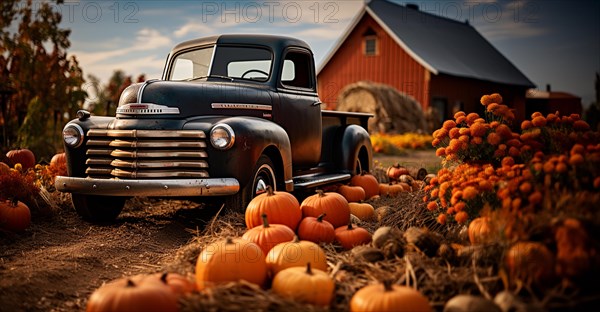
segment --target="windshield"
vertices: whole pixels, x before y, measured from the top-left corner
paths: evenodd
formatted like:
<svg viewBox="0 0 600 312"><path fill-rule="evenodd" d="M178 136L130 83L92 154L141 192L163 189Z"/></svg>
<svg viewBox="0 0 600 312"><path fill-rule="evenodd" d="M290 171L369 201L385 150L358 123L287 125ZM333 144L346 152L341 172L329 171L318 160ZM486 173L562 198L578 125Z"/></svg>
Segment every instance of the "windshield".
<svg viewBox="0 0 600 312"><path fill-rule="evenodd" d="M205 48L191 51L177 55L173 63L173 69L171 72L170 80L185 80L197 77L207 76L209 69L214 47Z"/></svg>
<svg viewBox="0 0 600 312"><path fill-rule="evenodd" d="M187 52L177 55L173 63L173 71L172 69L170 80L191 80L211 77L245 79L259 81L267 81L270 77L272 61L272 54L269 50L262 48L234 46L218 46L211 64L214 47L200 49Z"/></svg>

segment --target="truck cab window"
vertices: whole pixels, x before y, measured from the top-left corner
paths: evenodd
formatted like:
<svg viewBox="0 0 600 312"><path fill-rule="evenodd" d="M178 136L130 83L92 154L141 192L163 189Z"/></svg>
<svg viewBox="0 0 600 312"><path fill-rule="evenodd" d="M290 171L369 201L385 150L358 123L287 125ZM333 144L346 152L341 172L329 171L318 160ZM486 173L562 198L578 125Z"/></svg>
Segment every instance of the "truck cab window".
<svg viewBox="0 0 600 312"><path fill-rule="evenodd" d="M228 76L226 77L245 79L259 81L267 81L270 76L272 61L272 54L268 49L238 46L218 46L211 70L211 75Z"/></svg>
<svg viewBox="0 0 600 312"><path fill-rule="evenodd" d="M184 80L199 77L207 76L209 69L214 47L208 47L210 48L205 48L182 53L177 55L173 63L173 68L171 72L170 80Z"/></svg>
<svg viewBox="0 0 600 312"><path fill-rule="evenodd" d="M308 89L314 89L314 84L311 78L312 74L309 68L312 68L311 57L307 53L291 51L286 54L282 71L281 82L284 86Z"/></svg>

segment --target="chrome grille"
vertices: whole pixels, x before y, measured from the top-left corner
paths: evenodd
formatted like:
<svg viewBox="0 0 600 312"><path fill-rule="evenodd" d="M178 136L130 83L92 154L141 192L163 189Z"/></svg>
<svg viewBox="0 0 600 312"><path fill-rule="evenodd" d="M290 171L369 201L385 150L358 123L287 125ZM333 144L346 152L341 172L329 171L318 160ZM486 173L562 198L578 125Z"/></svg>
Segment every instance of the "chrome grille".
<svg viewBox="0 0 600 312"><path fill-rule="evenodd" d="M208 155L206 151L206 136L203 131L187 130L172 131L156 130L89 130L87 134L88 138L86 155L87 175L93 178L121 178L134 179L139 178L150 179L155 178L159 179L178 178L208 178Z"/></svg>

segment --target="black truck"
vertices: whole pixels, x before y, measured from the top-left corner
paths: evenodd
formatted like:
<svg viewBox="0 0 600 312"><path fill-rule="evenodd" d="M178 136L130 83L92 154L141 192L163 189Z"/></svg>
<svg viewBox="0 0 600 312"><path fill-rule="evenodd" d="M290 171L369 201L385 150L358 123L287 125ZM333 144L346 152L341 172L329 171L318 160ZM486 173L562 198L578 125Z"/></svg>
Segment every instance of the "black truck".
<svg viewBox="0 0 600 312"><path fill-rule="evenodd" d="M243 211L251 199L270 186L279 191L295 192L349 180L353 174L370 170L372 165L372 149L367 128L368 114L322 110L318 94L313 54L305 42L294 38L268 35L220 35L183 42L174 47L168 56L161 79L130 85L121 95L115 117L95 116L84 110L79 111L76 119L66 124L63 133L68 175L56 177L55 185L59 191L72 193L72 202L79 215L90 221L108 221L116 218L121 211L127 198L136 196L189 198L200 201L223 202L231 209Z"/></svg>

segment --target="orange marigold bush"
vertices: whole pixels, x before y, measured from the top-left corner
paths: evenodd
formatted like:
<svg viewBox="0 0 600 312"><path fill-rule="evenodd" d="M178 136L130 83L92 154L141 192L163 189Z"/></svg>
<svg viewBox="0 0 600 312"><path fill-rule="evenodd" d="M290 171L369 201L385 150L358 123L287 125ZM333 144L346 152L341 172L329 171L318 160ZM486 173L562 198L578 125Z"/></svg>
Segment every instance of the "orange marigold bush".
<svg viewBox="0 0 600 312"><path fill-rule="evenodd" d="M508 239L521 239L527 236L527 232L536 213L553 208L561 200L556 194L574 193L573 194L600 192L600 133L591 131L589 125L576 114L564 116L557 112L545 116L538 112L531 115L531 119L522 122L519 129L513 128L514 114L498 94L483 95L481 102L486 108L484 118L475 113L456 112L453 120L444 122L444 126L434 132L432 145L437 149L436 154L443 159L444 168L439 171L437 178L430 180L427 209L437 215L438 222L442 224L453 222L462 223L479 216L483 207L489 207L491 211L502 211Z"/></svg>

